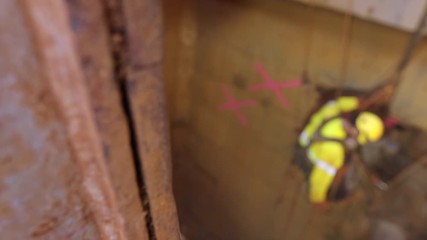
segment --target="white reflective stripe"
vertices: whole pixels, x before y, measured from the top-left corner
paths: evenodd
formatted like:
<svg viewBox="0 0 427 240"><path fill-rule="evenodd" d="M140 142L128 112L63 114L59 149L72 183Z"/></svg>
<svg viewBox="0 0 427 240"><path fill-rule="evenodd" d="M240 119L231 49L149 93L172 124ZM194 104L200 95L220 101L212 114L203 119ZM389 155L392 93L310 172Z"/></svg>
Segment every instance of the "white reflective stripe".
<svg viewBox="0 0 427 240"><path fill-rule="evenodd" d="M300 142L303 146L307 146L309 142L308 135L304 130L300 135L299 138Z"/></svg>
<svg viewBox="0 0 427 240"><path fill-rule="evenodd" d="M329 100L325 105L329 106L332 105L336 104L336 101L332 100Z"/></svg>
<svg viewBox="0 0 427 240"><path fill-rule="evenodd" d="M336 169L336 168L329 164L323 161L319 160L318 160L315 162L316 166L325 171L330 175L333 176L335 175L337 170Z"/></svg>

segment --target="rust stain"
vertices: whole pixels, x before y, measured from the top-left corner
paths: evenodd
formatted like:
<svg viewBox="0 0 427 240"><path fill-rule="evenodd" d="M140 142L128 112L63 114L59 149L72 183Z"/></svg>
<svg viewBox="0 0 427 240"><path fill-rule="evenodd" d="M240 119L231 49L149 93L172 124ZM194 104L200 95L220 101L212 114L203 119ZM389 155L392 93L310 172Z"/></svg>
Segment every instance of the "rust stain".
<svg viewBox="0 0 427 240"><path fill-rule="evenodd" d="M97 129L102 141L103 152L116 194L120 212L123 217L127 235L129 239L148 239L144 217L145 213L142 207L142 202L139 198L139 193L130 140L130 133L124 112L121 91L117 83L120 77L115 71L120 71L119 64L112 51L119 50L124 43L124 39L120 34L112 21L117 20L114 13L121 11L120 7L111 1L108 2L108 12L105 8L105 2L101 0L90 1L80 0L68 0L72 21L78 22L78 29L74 30L78 52L85 77L86 85L88 89Z"/></svg>
<svg viewBox="0 0 427 240"><path fill-rule="evenodd" d="M31 234L32 237L39 237L46 234L50 231L52 230L59 225L59 219L56 217L50 217L52 218L48 218L45 220L32 231Z"/></svg>
<svg viewBox="0 0 427 240"><path fill-rule="evenodd" d="M105 163L100 144L100 140L97 134L86 91L84 86L83 77L78 61L68 22L68 16L65 3L61 1L49 0L23 0L22 2L27 14L29 24L33 29L33 35L38 48L43 70L57 104L58 110L63 118L66 132L74 158L80 170L82 187L85 199L92 212L100 234L103 239L127 239L124 231L123 220L120 215L109 175Z"/></svg>
<svg viewBox="0 0 427 240"><path fill-rule="evenodd" d="M0 39L0 52L2 56L0 67L0 161L1 166L0 171L0 231L3 239L29 239L32 234L38 235L43 234L42 238L63 239L66 231L78 231L77 237L84 237L95 239L99 236L92 217L85 220L83 216L81 194L75 189L80 187L80 183L76 179L78 172L76 164L72 160L63 124L55 108L55 101L40 71L40 67L36 58L27 27L18 1L8 0L2 0L0 11L0 27L4 34Z"/></svg>

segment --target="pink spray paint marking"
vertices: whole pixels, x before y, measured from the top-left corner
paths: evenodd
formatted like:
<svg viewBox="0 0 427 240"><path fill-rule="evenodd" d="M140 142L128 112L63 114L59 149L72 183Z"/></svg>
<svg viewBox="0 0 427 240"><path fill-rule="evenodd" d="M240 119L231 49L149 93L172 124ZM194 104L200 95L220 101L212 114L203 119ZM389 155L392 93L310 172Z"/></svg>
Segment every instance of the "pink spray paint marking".
<svg viewBox="0 0 427 240"><path fill-rule="evenodd" d="M242 125L245 127L249 127L249 123L246 117L241 110L241 108L253 107L257 105L257 102L253 100L238 100L234 98L233 97L230 90L227 86L222 86L222 92L225 97L226 97L227 101L227 102L224 103L219 105L219 109L224 110L232 110L240 123Z"/></svg>
<svg viewBox="0 0 427 240"><path fill-rule="evenodd" d="M275 81L270 77L265 68L261 63L256 63L255 66L256 70L264 81L263 83L253 84L250 88L251 91L266 90L271 90L276 96L279 100L280 104L285 108L289 107L288 101L282 93L280 88L291 88L298 87L302 85L302 81L298 79L299 80L295 80L286 82L279 82Z"/></svg>

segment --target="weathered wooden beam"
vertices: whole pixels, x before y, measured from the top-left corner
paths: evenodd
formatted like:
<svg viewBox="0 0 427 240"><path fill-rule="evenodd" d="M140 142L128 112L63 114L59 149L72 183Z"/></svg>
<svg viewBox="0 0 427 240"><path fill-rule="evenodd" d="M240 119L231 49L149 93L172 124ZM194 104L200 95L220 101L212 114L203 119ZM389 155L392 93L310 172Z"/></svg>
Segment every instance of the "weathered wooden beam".
<svg viewBox="0 0 427 240"><path fill-rule="evenodd" d="M82 0L68 0L67 4L70 12L70 24L74 34L81 67L85 77L85 85L88 90L93 114L95 119L97 130L100 136L105 159L115 192L120 212L123 218L126 232L128 239L136 239L141 240L148 239L144 212L138 188L133 153L131 148L129 127L123 105L122 96L115 71L117 63L113 59L112 49L114 49L112 37L110 17L101 0L86 1Z"/></svg>
<svg viewBox="0 0 427 240"><path fill-rule="evenodd" d="M172 189L170 143L164 91L163 72L163 32L162 3L158 0L123 0L128 49L127 61L127 88L134 124L142 166L144 180L149 202L155 237L160 240L169 240L180 239L180 235L176 209Z"/></svg>
<svg viewBox="0 0 427 240"><path fill-rule="evenodd" d="M79 167L82 187L87 205L93 215L102 239L127 239L117 203L102 151L99 137L97 133L86 88L84 82L82 70L79 64L77 53L72 38L72 33L69 26L69 18L65 2L53 0L21 0L26 11L28 23L32 27L33 35L38 51L39 59L42 64L43 71L50 86L50 90L55 98L59 111L63 118L73 156Z"/></svg>

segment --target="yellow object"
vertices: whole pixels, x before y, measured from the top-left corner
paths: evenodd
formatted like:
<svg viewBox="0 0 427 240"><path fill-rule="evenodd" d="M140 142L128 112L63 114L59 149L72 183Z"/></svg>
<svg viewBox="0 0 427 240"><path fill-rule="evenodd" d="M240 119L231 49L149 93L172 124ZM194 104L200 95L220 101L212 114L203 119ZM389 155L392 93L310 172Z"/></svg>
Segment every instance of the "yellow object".
<svg viewBox="0 0 427 240"><path fill-rule="evenodd" d="M312 137L317 130L324 121L330 118L337 116L342 112L349 112L357 109L359 104L358 98L356 97L345 96L339 98L335 101L330 101L325 104L320 110L313 114L309 122L304 129L299 138L299 142L302 147L308 146Z"/></svg>
<svg viewBox="0 0 427 240"><path fill-rule="evenodd" d="M307 150L307 154L310 160L313 164L313 169L309 177L309 198L312 203L320 203L326 201L328 191L335 177L336 171L344 165L345 157L345 151L344 147L341 143L333 141L325 141L321 142L313 142ZM310 143L312 137L322 124L329 119L331 119L323 125L319 132L322 137L345 140L346 136L346 133L343 127L343 120L340 118L334 118L344 112L349 112L357 109L359 104L358 98L354 97L341 97L334 101L328 101L320 110L313 114L308 124L300 136L300 146L307 147Z"/></svg>
<svg viewBox="0 0 427 240"><path fill-rule="evenodd" d="M369 141L370 142L375 142L379 140L382 136L384 131L384 126L382 120L376 115L372 113L368 112L364 112L360 113L356 120L356 127L359 132L358 136L358 140L359 144L365 144Z"/></svg>
<svg viewBox="0 0 427 240"><path fill-rule="evenodd" d="M309 198L312 203L320 203L327 200L327 195L335 177L336 173L344 164L346 155L345 146L338 140L345 140L348 134L344 128L344 121L340 116L341 113L354 111L358 108L359 104L358 98L354 97L341 97L334 101L329 101L318 111L312 115L309 122L300 136L299 142L302 147L307 147L307 153L308 157L313 164L313 168L309 177ZM369 112L361 112L356 119L356 127L358 131L358 139L359 144L364 144L370 141L378 141L382 136L384 129L382 121L377 115ZM312 141L313 135L317 132L321 137L334 139L339 141Z"/></svg>
<svg viewBox="0 0 427 240"><path fill-rule="evenodd" d="M327 196L328 190L333 181L335 174L333 175L329 174L325 171L319 167L315 166L312 171L310 175L309 184L309 198L310 202L315 203L321 203L326 201L327 200Z"/></svg>
<svg viewBox="0 0 427 240"><path fill-rule="evenodd" d="M341 143L333 141L325 141L321 142L316 142L310 145L308 149L308 155L311 161L316 165L318 161L322 161L337 169L343 166L345 155L345 151L344 147Z"/></svg>
<svg viewBox="0 0 427 240"><path fill-rule="evenodd" d="M337 99L337 102L341 111L344 112L349 112L354 110L358 108L359 104L359 101L357 97L348 96L344 96Z"/></svg>
<svg viewBox="0 0 427 240"><path fill-rule="evenodd" d="M336 118L329 121L321 128L319 132L322 137L343 140L345 139L347 135L343 127L343 119L341 118Z"/></svg>
<svg viewBox="0 0 427 240"><path fill-rule="evenodd" d="M307 153L309 158L312 162L314 166L309 178L309 197L310 201L314 203L318 203L323 202L327 200L327 194L331 184L335 176L337 170L341 168L344 164L345 158L345 150L342 144L338 142L330 141L323 142L316 142L312 143L308 149Z"/></svg>

